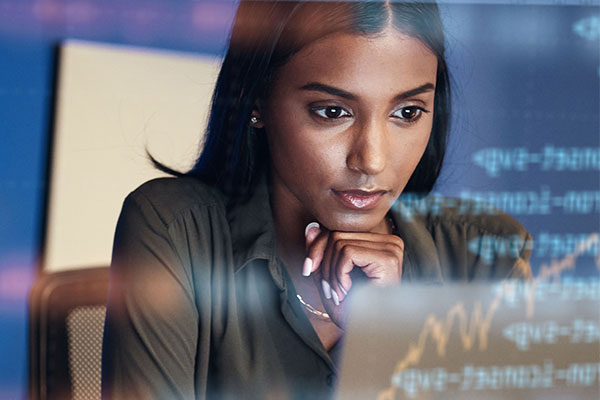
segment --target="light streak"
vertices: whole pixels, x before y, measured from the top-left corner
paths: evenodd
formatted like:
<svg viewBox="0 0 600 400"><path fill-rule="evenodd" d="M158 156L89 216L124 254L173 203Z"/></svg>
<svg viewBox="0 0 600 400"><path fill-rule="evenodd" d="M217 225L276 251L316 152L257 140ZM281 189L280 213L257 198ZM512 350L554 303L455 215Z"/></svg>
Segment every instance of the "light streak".
<svg viewBox="0 0 600 400"><path fill-rule="evenodd" d="M479 351L487 350L488 334L493 317L500 305L504 290L509 286L504 285L503 290L499 290L490 305L484 317L482 319L481 302L475 302L469 324L466 311L463 302L458 302L447 312L445 321L441 321L433 314L428 315L416 343L410 343L406 355L396 364L392 376L396 375L408 367L419 363L424 352L429 336L436 344L436 351L439 357L445 357L448 340L455 320L458 319L460 337L464 350L468 351L473 347L476 334L479 340ZM529 320L534 315L535 291L540 281L548 281L552 278L556 282L560 282L561 274L567 270L574 269L577 257L591 246L600 240L600 235L595 233L590 235L586 241L579 244L573 253L560 260L554 260L550 265L542 264L539 272L528 289L526 307L526 315ZM392 384L390 387L381 391L378 396L377 400L394 400L397 388ZM518 263L514 267L521 268L527 266L524 262ZM600 269L600 256L596 261L598 269Z"/></svg>

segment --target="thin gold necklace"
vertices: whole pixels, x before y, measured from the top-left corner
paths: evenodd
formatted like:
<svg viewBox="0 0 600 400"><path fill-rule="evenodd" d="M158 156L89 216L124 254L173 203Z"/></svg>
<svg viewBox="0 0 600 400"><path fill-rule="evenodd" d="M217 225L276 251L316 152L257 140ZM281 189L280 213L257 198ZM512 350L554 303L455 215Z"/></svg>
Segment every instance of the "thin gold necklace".
<svg viewBox="0 0 600 400"><path fill-rule="evenodd" d="M307 311L324 319L331 319L329 315L325 312L319 310L315 308L311 305L303 300L302 296L300 294L296 294L297 297L301 304L305 307Z"/></svg>

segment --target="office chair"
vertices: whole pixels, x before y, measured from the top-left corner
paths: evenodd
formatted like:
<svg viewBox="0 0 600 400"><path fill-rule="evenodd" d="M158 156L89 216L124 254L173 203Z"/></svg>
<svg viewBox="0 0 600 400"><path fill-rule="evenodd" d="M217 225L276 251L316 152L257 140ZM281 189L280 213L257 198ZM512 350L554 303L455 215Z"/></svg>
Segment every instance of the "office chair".
<svg viewBox="0 0 600 400"><path fill-rule="evenodd" d="M165 148L167 156L157 153L167 165L192 165L197 154L188 150L195 147L208 112L211 95L217 77L220 60L205 56L74 40L65 40L60 47L52 143L50 147L49 186L46 208L46 221L41 275L35 285L30 298L30 399L35 400L58 399L98 399L100 395L101 345L109 268L64 270L73 266L101 265L110 263L111 248L116 222L124 197L144 181L165 175L153 167L145 155L147 148ZM171 132L173 121L177 122L177 137Z"/></svg>
<svg viewBox="0 0 600 400"><path fill-rule="evenodd" d="M30 295L29 382L29 395L31 400L99 400L100 396L102 339L109 271L109 267L98 267L43 274L36 283Z"/></svg>

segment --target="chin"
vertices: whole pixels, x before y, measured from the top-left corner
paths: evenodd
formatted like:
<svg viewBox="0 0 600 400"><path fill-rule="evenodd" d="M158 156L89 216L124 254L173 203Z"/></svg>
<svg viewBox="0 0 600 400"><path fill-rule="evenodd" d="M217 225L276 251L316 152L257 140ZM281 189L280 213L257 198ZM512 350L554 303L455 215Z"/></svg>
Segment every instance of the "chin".
<svg viewBox="0 0 600 400"><path fill-rule="evenodd" d="M331 219L323 219L323 223L327 229L334 231L357 232L368 232L374 229L381 221L385 217L385 213L382 214L378 213L364 213L360 214L354 213L350 214L346 213L342 214L330 213Z"/></svg>

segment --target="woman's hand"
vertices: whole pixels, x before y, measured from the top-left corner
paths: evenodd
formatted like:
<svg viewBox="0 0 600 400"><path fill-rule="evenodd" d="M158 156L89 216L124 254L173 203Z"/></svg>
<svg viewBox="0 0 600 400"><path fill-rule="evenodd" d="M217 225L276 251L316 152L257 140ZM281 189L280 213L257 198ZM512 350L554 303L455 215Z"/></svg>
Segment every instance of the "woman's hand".
<svg viewBox="0 0 600 400"><path fill-rule="evenodd" d="M401 280L404 248L404 241L396 235L373 233L329 231L313 223L307 226L306 233L306 244L307 258L311 261L306 261L303 268L303 276L312 275L317 281L326 310L338 326L343 323L344 318L343 307L343 302L352 286L351 272L357 266L371 283L383 286L399 284Z"/></svg>

